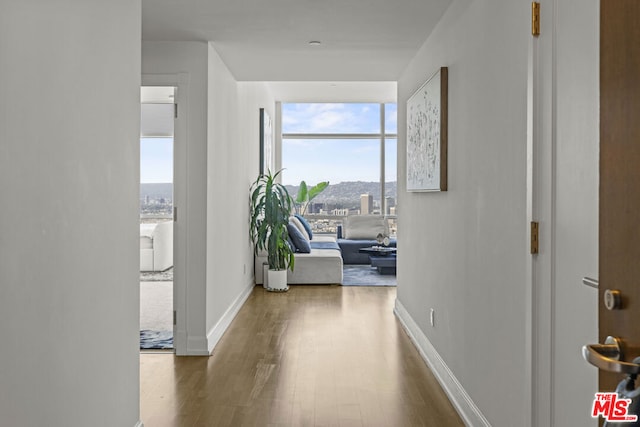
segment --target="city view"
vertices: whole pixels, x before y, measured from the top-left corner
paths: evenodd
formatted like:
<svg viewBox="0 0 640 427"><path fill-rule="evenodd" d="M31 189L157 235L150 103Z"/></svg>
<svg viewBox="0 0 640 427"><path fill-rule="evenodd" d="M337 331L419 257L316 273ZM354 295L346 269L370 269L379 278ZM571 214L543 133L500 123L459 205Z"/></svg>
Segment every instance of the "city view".
<svg viewBox="0 0 640 427"><path fill-rule="evenodd" d="M330 185L309 204L305 216L316 234L335 234L344 217L351 215L383 214L380 193L380 182L348 181ZM384 214L387 218L390 236L395 236L397 231L396 208L397 182L386 182L385 187L385 210ZM294 199L297 194L299 186L285 185Z"/></svg>
<svg viewBox="0 0 640 427"><path fill-rule="evenodd" d="M159 220L164 220L171 219L173 214L173 183L140 183L140 223L153 223Z"/></svg>
<svg viewBox="0 0 640 427"><path fill-rule="evenodd" d="M330 185L310 203L305 215L314 229L314 232L322 234L336 234L338 225L342 224L342 218L349 215L360 215L373 214L377 215L381 214L380 193L380 182L371 182L356 181L352 182L342 182L334 185ZM173 184L169 183L140 184L140 223L171 219L173 214ZM390 235L394 236L397 228L395 217L396 213L396 182L387 182L385 186L386 200L386 210L385 214L388 218ZM294 199L298 191L299 186L287 185L287 189Z"/></svg>
<svg viewBox="0 0 640 427"><path fill-rule="evenodd" d="M342 219L349 215L374 214L381 214L380 182L370 182L356 181L354 182L344 182L329 186L326 190L316 197L309 206L305 215L316 233L323 234L336 234L338 226L342 224ZM141 223L155 222L172 218L173 210L173 183L141 183L140 188L140 215ZM396 192L396 182L388 182L385 187L386 199L386 210L385 214L388 218L390 235L395 237L397 229L397 225L395 217L397 208L395 196ZM299 186L287 185L287 189L295 199Z"/></svg>

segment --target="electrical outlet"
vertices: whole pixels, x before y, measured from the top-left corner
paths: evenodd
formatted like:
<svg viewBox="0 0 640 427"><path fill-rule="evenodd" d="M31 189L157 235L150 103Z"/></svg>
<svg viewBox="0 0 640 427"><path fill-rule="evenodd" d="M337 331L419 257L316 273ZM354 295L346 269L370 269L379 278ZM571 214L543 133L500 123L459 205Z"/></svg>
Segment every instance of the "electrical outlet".
<svg viewBox="0 0 640 427"><path fill-rule="evenodd" d="M435 311L432 307L430 310L430 323L433 328L434 326L434 321Z"/></svg>

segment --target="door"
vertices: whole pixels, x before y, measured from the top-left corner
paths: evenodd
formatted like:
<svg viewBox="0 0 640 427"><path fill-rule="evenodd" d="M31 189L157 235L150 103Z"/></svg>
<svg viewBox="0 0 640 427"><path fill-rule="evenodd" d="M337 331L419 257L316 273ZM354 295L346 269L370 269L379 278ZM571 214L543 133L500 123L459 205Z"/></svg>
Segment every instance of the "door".
<svg viewBox="0 0 640 427"><path fill-rule="evenodd" d="M640 371L640 365L615 363L616 358L629 363L640 354L640 0L601 0L600 45L600 173L599 216L599 341L604 344L607 337L619 338L620 351L616 350L615 343L611 340L604 345L585 346L585 356L590 362L599 366L599 391L613 391L624 376L624 372Z"/></svg>
<svg viewBox="0 0 640 427"><path fill-rule="evenodd" d="M174 348L173 339L175 333L174 316L174 172L174 138L175 100L176 87L171 86L141 86L140 176L140 349L145 350L166 350Z"/></svg>

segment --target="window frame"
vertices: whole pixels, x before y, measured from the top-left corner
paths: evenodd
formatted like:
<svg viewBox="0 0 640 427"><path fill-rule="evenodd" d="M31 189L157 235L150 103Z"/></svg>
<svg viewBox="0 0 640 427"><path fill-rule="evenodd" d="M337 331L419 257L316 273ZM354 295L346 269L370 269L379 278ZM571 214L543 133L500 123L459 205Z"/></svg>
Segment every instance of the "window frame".
<svg viewBox="0 0 640 427"><path fill-rule="evenodd" d="M387 139L398 139L397 133L386 133L386 105L396 105L397 109L397 103L369 103L367 104L378 105L380 120L380 132L374 133L285 133L281 132L281 141L289 139L294 140L333 139L350 140L365 139L374 140L378 139L380 143L380 204L381 216L387 218L396 216L387 214L386 198L385 194L386 190L386 152L385 143ZM325 102L283 102L281 105L281 116L282 118L283 104L355 104L357 103Z"/></svg>

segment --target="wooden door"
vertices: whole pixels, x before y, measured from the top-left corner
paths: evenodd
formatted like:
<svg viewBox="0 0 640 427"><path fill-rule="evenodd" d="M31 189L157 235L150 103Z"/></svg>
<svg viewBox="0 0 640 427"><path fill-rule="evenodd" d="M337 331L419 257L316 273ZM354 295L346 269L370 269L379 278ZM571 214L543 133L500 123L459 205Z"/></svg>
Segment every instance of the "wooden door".
<svg viewBox="0 0 640 427"><path fill-rule="evenodd" d="M599 217L599 339L602 344L607 336L619 337L626 348L624 360L629 361L640 354L640 0L601 0L600 45L600 172ZM616 385L622 378L622 374L614 374L600 370L599 383L600 391L613 391ZM620 291L622 308L611 310L606 308L603 300L606 289Z"/></svg>

